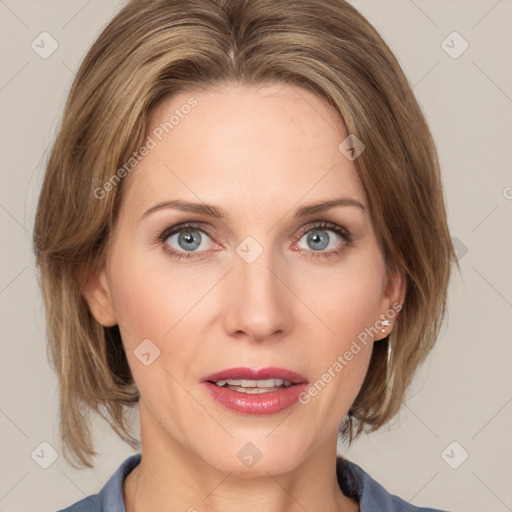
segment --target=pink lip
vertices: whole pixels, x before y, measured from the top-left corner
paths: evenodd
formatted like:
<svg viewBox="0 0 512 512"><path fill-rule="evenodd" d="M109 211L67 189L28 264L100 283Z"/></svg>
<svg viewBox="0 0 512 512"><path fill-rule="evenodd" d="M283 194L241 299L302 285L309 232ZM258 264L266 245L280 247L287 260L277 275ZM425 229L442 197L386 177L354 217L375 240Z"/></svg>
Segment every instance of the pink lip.
<svg viewBox="0 0 512 512"><path fill-rule="evenodd" d="M220 380L234 379L259 380L274 378L290 381L294 384L307 383L308 381L306 377L290 370L276 367L270 367L259 369L243 367L237 367L220 371L203 378L201 382L216 382Z"/></svg>
<svg viewBox="0 0 512 512"><path fill-rule="evenodd" d="M266 415L281 412L296 403L300 394L306 390L309 381L303 376L290 370L272 367L263 369L241 368L234 368L218 372L205 377L202 382L209 394L220 404L229 409L242 414ZM249 394L230 389L217 386L213 382L230 379L260 380L274 378L290 381L293 385L279 390L258 394Z"/></svg>

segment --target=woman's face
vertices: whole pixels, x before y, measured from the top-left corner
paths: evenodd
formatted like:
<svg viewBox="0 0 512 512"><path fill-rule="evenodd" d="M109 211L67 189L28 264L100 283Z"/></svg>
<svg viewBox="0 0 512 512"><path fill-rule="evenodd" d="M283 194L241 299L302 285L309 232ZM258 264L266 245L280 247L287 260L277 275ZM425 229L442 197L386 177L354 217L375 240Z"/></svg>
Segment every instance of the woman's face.
<svg viewBox="0 0 512 512"><path fill-rule="evenodd" d="M370 220L368 202L352 161L337 148L346 137L334 111L318 97L305 90L276 83L258 88L230 85L205 92L181 93L162 102L152 116L144 148L138 151L140 162L126 178L124 194L106 268L90 282L86 295L94 316L105 325L119 324L127 357L141 396L140 407L143 447L186 453L188 457L224 472L259 474L289 472L312 454L335 450L338 426L346 415L364 380L374 341L386 336L379 321L401 297L402 280L386 278L384 261ZM249 383L227 381L224 387L208 382L238 378ZM238 369L271 369L260 374L242 373ZM329 201L340 201L330 208L308 208ZM233 368L231 375L212 375Z"/></svg>

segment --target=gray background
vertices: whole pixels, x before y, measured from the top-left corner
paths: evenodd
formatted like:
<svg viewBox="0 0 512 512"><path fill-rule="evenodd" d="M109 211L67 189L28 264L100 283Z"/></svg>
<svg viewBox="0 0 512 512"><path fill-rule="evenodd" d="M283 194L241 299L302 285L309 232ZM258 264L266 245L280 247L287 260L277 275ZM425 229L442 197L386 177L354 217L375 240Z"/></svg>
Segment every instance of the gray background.
<svg viewBox="0 0 512 512"><path fill-rule="evenodd" d="M510 216L512 207L512 143L512 75L510 62L512 7L511 0L389 0L353 0L353 4L375 25L397 56L428 119L439 149L448 206L449 222L461 260L461 275L455 274L450 289L448 317L434 352L418 374L405 407L389 427L359 440L354 446L338 448L361 466L389 490L412 502L457 511L512 511L512 438L511 315L512 301ZM112 473L133 450L116 438L105 423L95 422L98 453L95 470L74 471L60 455L46 470L40 466L51 463L51 449L39 443L48 442L58 453L57 420L57 381L46 360L43 307L35 275L31 239L36 200L42 179L44 164L70 84L84 54L105 24L124 3L116 0L0 0L0 42L2 65L0 71L1 144L0 211L1 238L0 295L2 345L0 403L1 454L0 509L6 511L51 511L98 491ZM32 49L31 43L39 44L39 52L51 50L51 40L40 34L46 30L59 45L46 59ZM459 56L465 42L452 32L457 31L470 46Z"/></svg>

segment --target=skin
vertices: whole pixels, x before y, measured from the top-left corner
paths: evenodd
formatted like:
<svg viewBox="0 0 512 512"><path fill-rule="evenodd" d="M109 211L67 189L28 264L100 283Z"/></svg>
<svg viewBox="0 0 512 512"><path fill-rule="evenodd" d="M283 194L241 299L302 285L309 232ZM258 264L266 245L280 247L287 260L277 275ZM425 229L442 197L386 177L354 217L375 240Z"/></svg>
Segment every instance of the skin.
<svg viewBox="0 0 512 512"><path fill-rule="evenodd" d="M106 265L90 276L84 294L96 319L105 326L119 324L128 360L140 393L142 461L125 479L123 493L127 512L165 510L294 512L299 510L356 511L359 505L342 494L335 475L337 429L359 391L367 371L373 343L369 343L306 405L296 404L281 413L264 416L244 415L222 407L205 391L200 379L211 373L236 366L288 368L306 376L310 383L317 381L350 346L360 332L372 325L396 302L404 302L404 275L388 275L369 215L367 198L353 163L337 149L346 136L335 111L320 98L307 91L280 83L256 87L225 84L215 89L180 93L161 102L151 118L148 135L193 96L199 103L157 144L126 179L121 207ZM200 213L161 208L140 219L155 204L176 199L212 204L223 208L228 216L222 220ZM209 233L192 232L202 238L201 247L187 252L188 245L178 242L178 233L162 242L157 238L166 228L187 221L201 224ZM358 201L365 207L340 206L296 219L293 212L302 206L344 196ZM138 345L148 337L160 350L160 356L147 367L133 354ZM261 255L250 264L235 251L249 235L264 249ZM249 441L263 454L251 469L242 464L236 453ZM333 223L350 231L351 243L329 229L313 227L321 221ZM329 237L329 247L319 250L306 238L310 232ZM165 250L165 246L192 258L178 259ZM374 343L389 333L393 321L390 326L373 338Z"/></svg>

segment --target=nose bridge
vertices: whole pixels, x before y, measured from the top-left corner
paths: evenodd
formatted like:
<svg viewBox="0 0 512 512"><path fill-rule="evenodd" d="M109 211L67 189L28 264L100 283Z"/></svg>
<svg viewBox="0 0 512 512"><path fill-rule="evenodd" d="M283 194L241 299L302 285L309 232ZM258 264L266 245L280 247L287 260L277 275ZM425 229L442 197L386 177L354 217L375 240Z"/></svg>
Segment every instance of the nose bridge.
<svg viewBox="0 0 512 512"><path fill-rule="evenodd" d="M261 340L279 331L287 330L290 314L286 288L281 280L285 281L284 276L280 277L282 267L276 268L276 263L271 249L258 248L252 240L240 244L235 255L234 266L228 291L230 295L229 306L226 312L225 326L228 333L244 332L247 336L256 340Z"/></svg>

